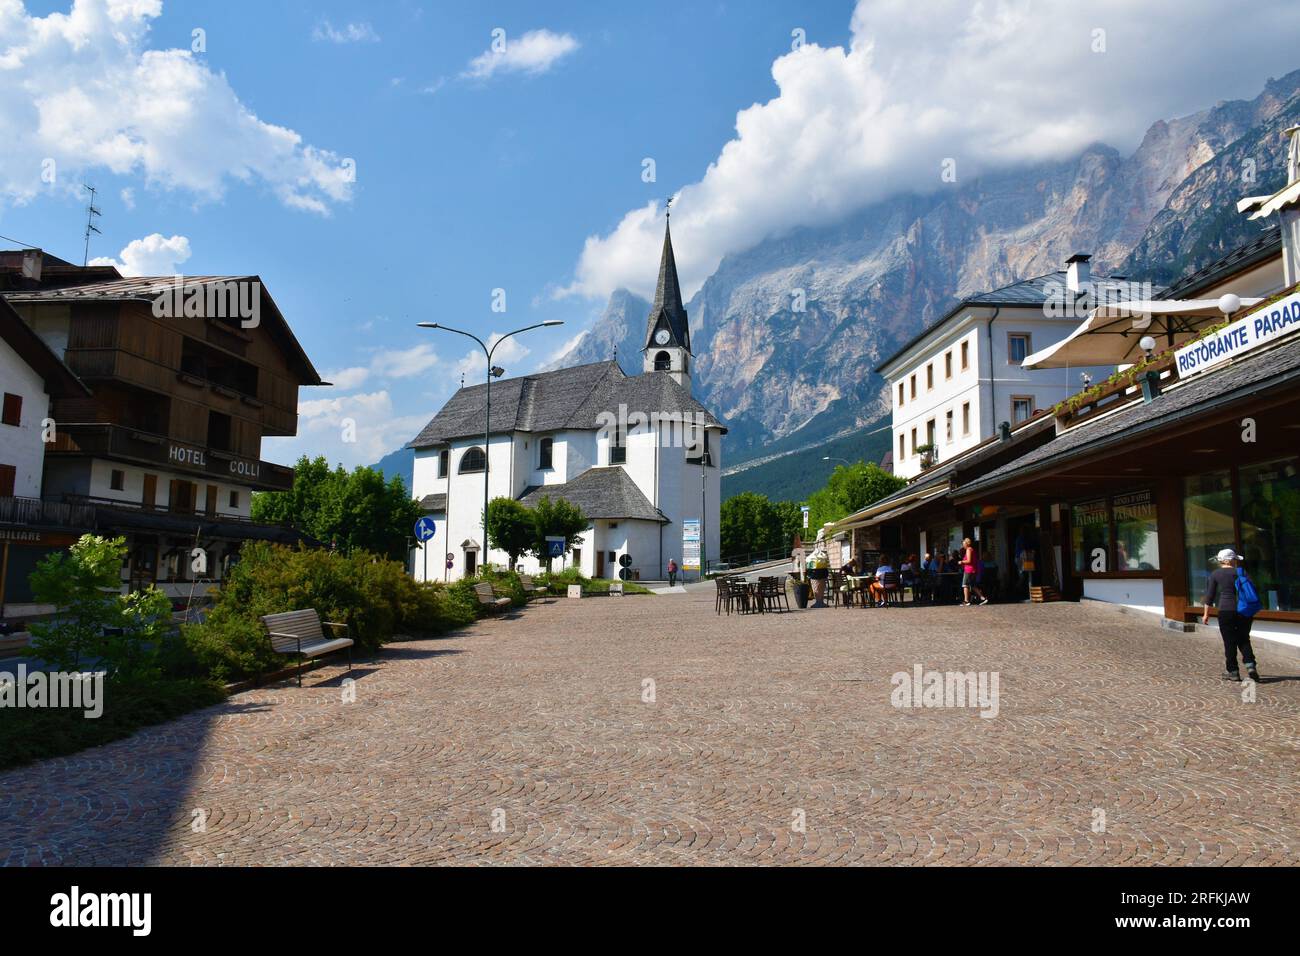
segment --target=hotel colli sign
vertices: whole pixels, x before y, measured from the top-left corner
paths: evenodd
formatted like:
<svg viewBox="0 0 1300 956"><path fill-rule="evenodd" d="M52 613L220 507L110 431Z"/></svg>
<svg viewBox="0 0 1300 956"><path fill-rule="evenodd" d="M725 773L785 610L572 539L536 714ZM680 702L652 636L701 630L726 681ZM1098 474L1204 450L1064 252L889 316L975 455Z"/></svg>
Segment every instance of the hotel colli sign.
<svg viewBox="0 0 1300 956"><path fill-rule="evenodd" d="M1282 299L1230 324L1216 333L1185 346L1174 353L1179 378L1186 378L1217 367L1227 361L1300 329L1300 292Z"/></svg>
<svg viewBox="0 0 1300 956"><path fill-rule="evenodd" d="M171 444L168 448L168 460L176 464L210 472L221 470L219 465L210 465L206 450L177 444ZM248 479L259 479L261 462L232 458L227 462L229 473L232 477Z"/></svg>

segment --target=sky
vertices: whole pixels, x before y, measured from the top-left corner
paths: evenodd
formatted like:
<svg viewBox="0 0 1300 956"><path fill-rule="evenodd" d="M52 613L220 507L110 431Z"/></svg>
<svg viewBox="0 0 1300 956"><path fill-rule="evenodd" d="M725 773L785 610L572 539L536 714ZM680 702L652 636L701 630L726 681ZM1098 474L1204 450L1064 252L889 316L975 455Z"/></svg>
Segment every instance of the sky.
<svg viewBox="0 0 1300 956"><path fill-rule="evenodd" d="M694 292L724 257L793 228L829 223L896 191L941 189L945 169L959 177L1073 153L1096 140L1131 151L1152 122L1258 94L1265 80L1299 67L1300 2L1266 2L901 0L612 3L462 3L200 0L0 0L0 246L33 246L81 262L87 182L97 187L100 217L89 255L133 274L258 274L330 387L302 389L298 436L265 440L262 457L286 463L309 452L349 466L372 463L412 438L462 381L480 382L486 364L469 339L414 326L432 320L489 337L553 318L566 324L510 338L493 357L510 375L526 373L556 358L593 322L613 289L653 290L666 197L674 197L674 243L687 294Z"/></svg>

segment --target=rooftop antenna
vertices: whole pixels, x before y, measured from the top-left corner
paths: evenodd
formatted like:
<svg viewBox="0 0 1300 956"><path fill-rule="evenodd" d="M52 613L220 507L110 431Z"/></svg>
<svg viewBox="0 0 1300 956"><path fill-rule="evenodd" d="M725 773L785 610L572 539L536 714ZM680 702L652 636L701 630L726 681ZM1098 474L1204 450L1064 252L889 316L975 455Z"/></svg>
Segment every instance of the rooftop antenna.
<svg viewBox="0 0 1300 956"><path fill-rule="evenodd" d="M94 205L97 188L84 183L82 188L89 192L89 199L87 213L87 220L84 237L85 243L85 249L83 259L83 267L88 266L88 255L90 238L92 233L102 235L101 231L93 224L94 218L102 215L101 211Z"/></svg>

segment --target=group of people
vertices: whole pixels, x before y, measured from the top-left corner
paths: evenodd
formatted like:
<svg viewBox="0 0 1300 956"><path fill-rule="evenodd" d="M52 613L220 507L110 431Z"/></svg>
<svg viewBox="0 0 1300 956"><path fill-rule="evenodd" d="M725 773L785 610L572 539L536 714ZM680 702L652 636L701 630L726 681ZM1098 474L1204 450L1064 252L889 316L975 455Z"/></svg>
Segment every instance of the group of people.
<svg viewBox="0 0 1300 956"><path fill-rule="evenodd" d="M927 552L919 561L917 555L899 556L883 555L879 564L874 570L874 578L868 584L869 600L878 607L886 604L888 591L883 580L887 574L898 573L900 586L914 588L923 574L961 574L962 599L961 606L989 603L989 599L978 585L984 567L981 555L970 538L965 538L961 549L948 553ZM858 558L853 558L843 569L848 576L856 576L865 573L865 569L859 567Z"/></svg>

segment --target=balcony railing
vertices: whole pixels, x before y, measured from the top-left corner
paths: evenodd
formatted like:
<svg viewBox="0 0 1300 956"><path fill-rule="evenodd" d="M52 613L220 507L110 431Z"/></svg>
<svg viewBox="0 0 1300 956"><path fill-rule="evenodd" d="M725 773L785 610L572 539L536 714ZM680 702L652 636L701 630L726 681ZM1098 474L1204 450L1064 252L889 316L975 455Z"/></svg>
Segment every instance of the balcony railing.
<svg viewBox="0 0 1300 956"><path fill-rule="evenodd" d="M87 504L64 501L52 501L23 497L0 497L0 523L46 527L89 528L93 526L95 514L94 507Z"/></svg>
<svg viewBox="0 0 1300 956"><path fill-rule="evenodd" d="M293 482L293 468L255 459L247 459L224 450L188 444L166 436L118 425L102 423L59 423L55 442L47 448L49 454L77 453L126 460L180 473L196 474L262 490L289 490Z"/></svg>
<svg viewBox="0 0 1300 956"><path fill-rule="evenodd" d="M144 503L118 499L83 495L65 494L62 497L67 506L78 508L88 508L93 515L95 507L111 508L165 516L198 517L209 521L230 522L237 522L271 527L292 528L291 524L284 522L255 522L251 517L247 516L216 511L210 513L193 507L186 508Z"/></svg>

